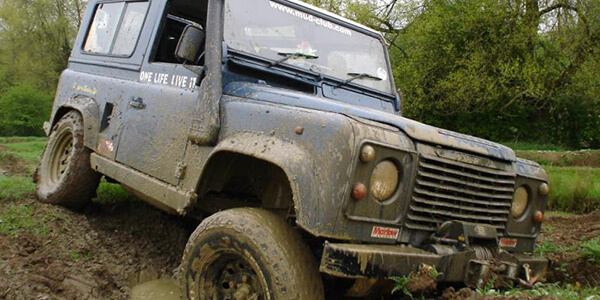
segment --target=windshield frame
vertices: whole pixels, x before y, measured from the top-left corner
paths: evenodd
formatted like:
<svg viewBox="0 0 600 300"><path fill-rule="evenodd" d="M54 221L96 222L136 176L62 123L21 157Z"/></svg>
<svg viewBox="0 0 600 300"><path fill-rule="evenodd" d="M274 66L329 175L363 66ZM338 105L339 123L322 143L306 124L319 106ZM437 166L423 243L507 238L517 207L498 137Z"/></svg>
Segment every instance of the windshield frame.
<svg viewBox="0 0 600 300"><path fill-rule="evenodd" d="M394 98L397 98L396 89L389 56L388 45L383 35L379 32L360 24L314 6L295 0L265 0L275 2L317 17L333 23L339 25L343 26L355 32L376 40L381 44L381 48L386 70L388 74L388 79L390 86L389 92L384 90L377 89L354 82L349 83L341 86L338 88L347 88L358 89ZM346 79L336 77L328 74L320 73L320 74L308 69L283 62L276 67L284 67L292 70L296 73L300 69L303 73L312 74L318 74L323 79L337 83L343 83ZM276 60L269 57L248 53L242 50L238 50L234 48L228 47L228 51L237 53L247 57L252 57L271 62ZM223 36L224 44L228 44L225 40L225 36ZM227 22L224 18L222 22ZM259 0L250 0L254 2Z"/></svg>

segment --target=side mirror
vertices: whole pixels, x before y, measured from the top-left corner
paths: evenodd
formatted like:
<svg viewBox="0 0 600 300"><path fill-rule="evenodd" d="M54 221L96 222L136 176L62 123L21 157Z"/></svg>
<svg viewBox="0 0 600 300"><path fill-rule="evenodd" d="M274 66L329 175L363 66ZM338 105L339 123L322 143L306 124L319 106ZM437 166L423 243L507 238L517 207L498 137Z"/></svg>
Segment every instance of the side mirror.
<svg viewBox="0 0 600 300"><path fill-rule="evenodd" d="M185 62L195 63L199 60L203 46L205 38L205 34L202 29L192 25L188 25L183 31L178 43L175 53L176 58Z"/></svg>

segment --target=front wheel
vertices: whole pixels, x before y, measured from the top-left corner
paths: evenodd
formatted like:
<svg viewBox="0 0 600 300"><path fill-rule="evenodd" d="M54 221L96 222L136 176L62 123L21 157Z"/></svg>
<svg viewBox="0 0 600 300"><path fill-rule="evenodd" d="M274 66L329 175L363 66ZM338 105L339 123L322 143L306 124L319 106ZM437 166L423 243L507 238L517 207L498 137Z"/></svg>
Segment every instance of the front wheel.
<svg viewBox="0 0 600 300"><path fill-rule="evenodd" d="M39 166L34 177L37 187L37 197L40 202L65 206L71 208L78 209L90 202L95 193L101 176L91 169L90 162L91 151L85 147L83 142L84 131L82 115L75 111L70 111L63 116L54 127L50 135Z"/></svg>
<svg viewBox="0 0 600 300"><path fill-rule="evenodd" d="M323 300L324 296L322 280L314 258L308 248L303 242L299 234L278 216L264 210L249 208L242 208L220 212L204 220L194 232L188 241L183 257L179 277L183 299L196 300L268 300Z"/></svg>

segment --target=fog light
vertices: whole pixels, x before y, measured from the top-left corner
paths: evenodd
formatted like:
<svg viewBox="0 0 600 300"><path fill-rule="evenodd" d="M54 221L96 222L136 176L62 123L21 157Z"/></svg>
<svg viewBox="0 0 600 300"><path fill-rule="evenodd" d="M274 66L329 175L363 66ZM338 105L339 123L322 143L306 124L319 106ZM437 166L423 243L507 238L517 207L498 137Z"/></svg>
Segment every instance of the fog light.
<svg viewBox="0 0 600 300"><path fill-rule="evenodd" d="M541 196L543 196L548 195L549 191L549 185L546 183L541 183L539 186L538 191Z"/></svg>
<svg viewBox="0 0 600 300"><path fill-rule="evenodd" d="M395 163L389 160L384 160L377 165L373 171L370 181L370 190L371 194L376 200L380 201L384 201L388 199L393 195L397 188L399 183L399 172L398 168Z"/></svg>
<svg viewBox="0 0 600 300"><path fill-rule="evenodd" d="M533 221L538 224L543 222L544 216L543 212L539 211L536 211L533 216Z"/></svg>
<svg viewBox="0 0 600 300"><path fill-rule="evenodd" d="M357 199L355 200L360 200L364 198L366 196L367 190L366 186L362 183L360 182L358 182L354 184L352 191L352 198Z"/></svg>
<svg viewBox="0 0 600 300"><path fill-rule="evenodd" d="M366 145L361 148L360 156L360 160L364 163L367 163L372 161L374 159L375 155L375 150L372 146L368 145Z"/></svg>
<svg viewBox="0 0 600 300"><path fill-rule="evenodd" d="M524 186L520 186L522 187L517 188L514 194L513 200L511 208L511 215L516 219L521 217L524 213L528 205L529 199L529 194L527 189Z"/></svg>

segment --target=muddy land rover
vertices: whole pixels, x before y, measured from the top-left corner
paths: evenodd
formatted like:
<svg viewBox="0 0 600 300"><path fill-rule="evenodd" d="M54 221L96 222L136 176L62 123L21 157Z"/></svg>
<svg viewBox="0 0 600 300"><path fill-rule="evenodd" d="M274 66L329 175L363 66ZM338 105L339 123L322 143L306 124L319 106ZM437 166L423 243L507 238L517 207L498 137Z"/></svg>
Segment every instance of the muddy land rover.
<svg viewBox="0 0 600 300"><path fill-rule="evenodd" d="M537 164L516 158L512 150L496 143L418 123L402 117L384 41L376 31L295 0L91 0L66 70L62 74L51 117L44 127L49 137L36 177L39 201L80 209L95 196L95 191L102 176L157 207L174 214L198 217L203 220L189 239L178 275L184 299L323 299L333 283L352 296L366 295L388 277L409 275L426 266L436 269L436 281L477 286L489 282L527 285L544 276L548 261L531 256L542 223L548 189L546 172Z"/></svg>

